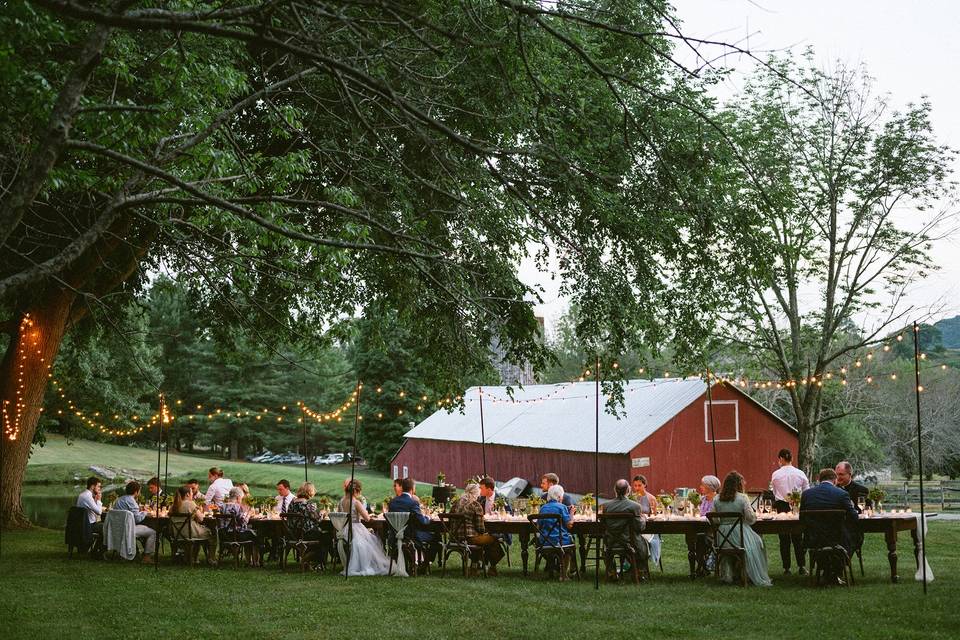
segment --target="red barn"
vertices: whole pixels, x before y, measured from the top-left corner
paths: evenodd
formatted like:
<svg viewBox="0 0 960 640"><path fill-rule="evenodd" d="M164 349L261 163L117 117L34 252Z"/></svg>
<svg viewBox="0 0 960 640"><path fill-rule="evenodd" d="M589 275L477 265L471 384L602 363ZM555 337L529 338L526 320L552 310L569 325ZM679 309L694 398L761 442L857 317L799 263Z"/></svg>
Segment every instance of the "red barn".
<svg viewBox="0 0 960 640"><path fill-rule="evenodd" d="M700 477L714 472L713 453L715 447L720 478L733 468L743 473L749 491L766 490L781 447L797 452L798 439L795 429L733 385L718 383L712 388L713 440L711 435L705 382L699 379L630 380L624 388L624 404L616 416L604 411L606 399L601 390L599 429L599 471L601 496L610 496L615 480L643 473L654 492L698 485ZM596 399L594 382L549 385L532 385L516 390L511 401L504 387L484 387L482 402L487 473L500 481L517 476L533 481L545 472L556 472L567 491L578 493L595 492ZM467 390L464 413L439 410L405 434L406 440L392 461L392 475L432 483L441 471L451 483L462 485L465 479L483 472L479 388Z"/></svg>

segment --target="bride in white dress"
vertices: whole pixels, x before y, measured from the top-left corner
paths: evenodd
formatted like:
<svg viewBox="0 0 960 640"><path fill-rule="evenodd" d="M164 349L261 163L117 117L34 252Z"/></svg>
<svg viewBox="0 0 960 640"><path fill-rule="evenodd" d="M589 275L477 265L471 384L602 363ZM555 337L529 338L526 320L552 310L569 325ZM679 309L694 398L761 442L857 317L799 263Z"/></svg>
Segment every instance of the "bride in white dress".
<svg viewBox="0 0 960 640"><path fill-rule="evenodd" d="M349 576L388 575L390 563L377 534L367 528L362 524L370 520L370 516L357 496L360 495L361 488L358 480L347 485L344 498L339 502L339 510L346 513L351 512L353 525L352 530L352 542L349 563ZM345 541L350 537L350 525L346 524L339 536Z"/></svg>

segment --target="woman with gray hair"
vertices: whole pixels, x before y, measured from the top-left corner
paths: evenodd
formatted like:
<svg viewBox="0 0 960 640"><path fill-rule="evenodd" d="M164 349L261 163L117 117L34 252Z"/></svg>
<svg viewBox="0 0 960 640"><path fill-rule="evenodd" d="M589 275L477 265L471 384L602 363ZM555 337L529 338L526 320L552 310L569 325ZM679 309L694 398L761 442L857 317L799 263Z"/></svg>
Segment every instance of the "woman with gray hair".
<svg viewBox="0 0 960 640"><path fill-rule="evenodd" d="M716 476L710 475L706 475L702 477L698 491L701 496L701 501L699 507L700 516L704 516L713 510L714 500L721 487L721 482Z"/></svg>
<svg viewBox="0 0 960 640"><path fill-rule="evenodd" d="M503 558L504 553L499 541L486 531L484 519L484 509L479 501L480 489L478 484L472 483L465 486L464 492L451 508L451 513L462 515L464 520L454 521L451 535L457 539L465 539L469 544L481 547L483 551L483 559L487 567L487 576L497 576L496 564ZM470 572L476 573L475 565Z"/></svg>
<svg viewBox="0 0 960 640"><path fill-rule="evenodd" d="M255 566L260 565L259 551L255 532L248 526L249 520L249 512L243 508L242 502L244 495L243 490L238 487L232 487L227 494L225 503L221 511L222 516L218 519L219 533L219 539L232 542L253 541L254 545L247 545L248 561Z"/></svg>

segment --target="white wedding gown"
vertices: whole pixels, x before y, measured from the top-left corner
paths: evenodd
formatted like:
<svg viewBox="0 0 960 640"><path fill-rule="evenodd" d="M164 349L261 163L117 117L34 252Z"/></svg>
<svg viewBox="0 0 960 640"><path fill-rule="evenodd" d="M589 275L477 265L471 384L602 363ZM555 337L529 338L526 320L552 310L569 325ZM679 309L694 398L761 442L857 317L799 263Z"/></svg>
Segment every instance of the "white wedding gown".
<svg viewBox="0 0 960 640"><path fill-rule="evenodd" d="M361 520L368 517L367 513L360 502L354 498L353 505L353 513L352 542L349 563L349 576L388 575L390 563L377 534L369 530L362 524ZM345 543L349 540L350 530L349 524L344 526L339 536ZM343 499L339 505L344 512L350 505Z"/></svg>

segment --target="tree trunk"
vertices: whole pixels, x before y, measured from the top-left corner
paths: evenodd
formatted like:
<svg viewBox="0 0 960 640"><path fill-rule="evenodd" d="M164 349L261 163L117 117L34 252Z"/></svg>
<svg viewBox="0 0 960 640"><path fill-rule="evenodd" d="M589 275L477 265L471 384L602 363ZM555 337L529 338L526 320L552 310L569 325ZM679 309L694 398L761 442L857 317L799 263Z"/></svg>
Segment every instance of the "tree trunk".
<svg viewBox="0 0 960 640"><path fill-rule="evenodd" d="M0 397L3 403L3 436L0 440L0 525L3 529L29 527L29 522L22 510L21 493L25 471L49 379L48 375L58 351L70 318L70 311L76 296L74 290L54 288L41 297L16 320L18 327L12 337L0 366ZM22 318L30 318L32 327L23 322Z"/></svg>
<svg viewBox="0 0 960 640"><path fill-rule="evenodd" d="M814 472L813 465L815 458L816 449L817 429L812 426L813 422L808 416L800 415L797 418L797 425L799 441L797 460L797 467L805 472L812 482Z"/></svg>
<svg viewBox="0 0 960 640"><path fill-rule="evenodd" d="M232 437L230 441L230 459L235 461L239 459L239 442L236 437Z"/></svg>

